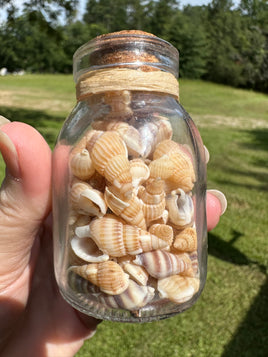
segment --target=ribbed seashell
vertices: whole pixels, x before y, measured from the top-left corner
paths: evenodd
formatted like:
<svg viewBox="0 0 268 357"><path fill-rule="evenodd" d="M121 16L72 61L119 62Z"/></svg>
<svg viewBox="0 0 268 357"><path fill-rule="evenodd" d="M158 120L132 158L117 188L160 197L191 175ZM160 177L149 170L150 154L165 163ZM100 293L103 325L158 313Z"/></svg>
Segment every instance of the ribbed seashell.
<svg viewBox="0 0 268 357"><path fill-rule="evenodd" d="M154 145L155 136L157 135L157 126L150 122L145 122L145 124L139 128L139 131L142 143L142 152L143 152L142 156L143 158L147 158L153 151Z"/></svg>
<svg viewBox="0 0 268 357"><path fill-rule="evenodd" d="M81 214L100 217L104 215L107 211L107 207L106 203L104 199L104 195L100 191L93 189L90 185L85 182L76 180L71 188L70 197L72 205L74 210Z"/></svg>
<svg viewBox="0 0 268 357"><path fill-rule="evenodd" d="M136 195L132 192L132 197L126 201L120 198L113 194L108 187L106 187L104 196L108 207L112 210L114 214L123 218L126 222L146 230L146 224L143 211L141 202Z"/></svg>
<svg viewBox="0 0 268 357"><path fill-rule="evenodd" d="M180 304L187 301L191 299L195 293L199 290L200 282L198 278L185 277L180 275L175 275L162 279L158 280L158 288L159 294L161 298L167 298L173 302Z"/></svg>
<svg viewBox="0 0 268 357"><path fill-rule="evenodd" d="M172 126L171 125L168 119L164 117L158 115L157 118L158 119L155 123L158 129L157 134L155 138L154 145L154 149L156 146L156 145L162 141L171 139L173 134Z"/></svg>
<svg viewBox="0 0 268 357"><path fill-rule="evenodd" d="M182 273L180 274L183 276L194 277L198 277L199 273L198 258L197 250L193 252L189 253L189 257L191 260L191 266Z"/></svg>
<svg viewBox="0 0 268 357"><path fill-rule="evenodd" d="M178 189L173 191L166 196L166 207L169 212L169 222L176 228L180 229L188 225L192 224L193 220L194 212L194 207L192 199L190 195L185 193L182 189Z"/></svg>
<svg viewBox="0 0 268 357"><path fill-rule="evenodd" d="M94 285L87 280L78 275L74 272L72 270L72 265L68 270L68 282L72 290L73 290L78 293L82 294L86 294L87 296L90 294L98 295L101 293L102 295L100 288L95 285Z"/></svg>
<svg viewBox="0 0 268 357"><path fill-rule="evenodd" d="M95 170L91 159L89 153L87 149L83 149L81 152L77 153L73 156L71 157L70 166L73 175L82 180L87 180L94 174Z"/></svg>
<svg viewBox="0 0 268 357"><path fill-rule="evenodd" d="M139 284L142 285L146 285L148 280L149 275L147 271L141 266L137 265L133 263L134 257L129 255L117 259L117 262L130 277Z"/></svg>
<svg viewBox="0 0 268 357"><path fill-rule="evenodd" d="M121 257L128 254L135 255L144 251L148 251L165 248L168 244L166 242L147 232L137 227L120 222L117 218L109 217L111 216L93 220L89 225L83 227L79 227L74 231L78 237L91 237L98 246L100 250L112 257Z"/></svg>
<svg viewBox="0 0 268 357"><path fill-rule="evenodd" d="M101 294L98 296L98 300L110 307L118 309L119 308L131 311L133 311L141 308L148 304L154 297L155 289L151 287L147 286L143 286L138 284L131 279L129 279L129 285L127 289L120 295L112 296Z"/></svg>
<svg viewBox="0 0 268 357"><path fill-rule="evenodd" d="M75 235L75 231L76 227L81 226L83 226L89 224L92 218L92 216L86 215L76 214L76 217L73 212L78 212L71 210L70 213L69 217L69 221L73 223L69 225L69 236L71 237Z"/></svg>
<svg viewBox="0 0 268 357"><path fill-rule="evenodd" d="M183 253L184 254L173 254L169 252L162 250L154 250L156 251L147 252L137 255L135 260L133 262L138 265L142 265L152 277L159 279L183 272L190 267L191 261L188 255Z"/></svg>
<svg viewBox="0 0 268 357"><path fill-rule="evenodd" d="M178 143L172 140L166 139L168 140L164 140L158 143L155 150L154 151L153 156L153 160L159 159L160 158L165 155L169 155L168 156L174 153L181 152L182 150L181 145Z"/></svg>
<svg viewBox="0 0 268 357"><path fill-rule="evenodd" d="M149 165L150 173L151 178L159 178L163 180L165 180L172 176L172 175L174 171L174 165L167 155L163 155L163 156L152 161L151 161Z"/></svg>
<svg viewBox="0 0 268 357"><path fill-rule="evenodd" d="M138 193L138 196L142 202L142 208L146 222L150 222L157 219L161 217L165 209L165 194L163 186L164 186L164 182L159 179L154 179L147 182L146 187L140 186Z"/></svg>
<svg viewBox="0 0 268 357"><path fill-rule="evenodd" d="M100 288L101 291L107 294L111 295L115 295L120 294L125 291L128 287L129 283L129 277L117 263L109 260L108 261L97 263L93 263L80 266L72 266L71 270Z"/></svg>
<svg viewBox="0 0 268 357"><path fill-rule="evenodd" d="M107 126L107 130L113 130L117 131L126 144L128 150L128 154L134 157L138 157L142 155L143 151L142 153L143 148L141 139L139 131L131 125L125 122L119 121L111 121Z"/></svg>
<svg viewBox="0 0 268 357"><path fill-rule="evenodd" d="M169 213L168 210L165 209L163 212L161 217L157 219L150 222L150 225L157 224L164 224L166 225L168 221L168 217Z"/></svg>
<svg viewBox="0 0 268 357"><path fill-rule="evenodd" d="M109 255L105 254L101 251L100 251L95 242L91 239L86 237L84 238L79 238L75 235L70 242L73 251L76 255L76 256L87 262L101 262L106 261L109 259Z"/></svg>
<svg viewBox="0 0 268 357"><path fill-rule="evenodd" d="M93 147L98 139L100 138L103 133L103 131L101 130L91 130L87 132L84 138L85 138L86 144L86 148L89 152L91 154Z"/></svg>
<svg viewBox="0 0 268 357"><path fill-rule="evenodd" d="M179 232L175 237L174 243L173 244L174 248L181 251L190 252L197 250L197 236L196 229L193 227L188 227Z"/></svg>
<svg viewBox="0 0 268 357"><path fill-rule="evenodd" d="M172 244L174 236L173 230L171 226L165 224L161 224L157 223L150 226L149 230L149 234L150 233L167 242L169 246Z"/></svg>
<svg viewBox="0 0 268 357"><path fill-rule="evenodd" d="M71 154L71 156L73 156L85 149L86 149L86 143L87 141L86 136L83 136L76 144L72 149Z"/></svg>
<svg viewBox="0 0 268 357"><path fill-rule="evenodd" d="M150 169L142 159L134 159L130 161L130 170L132 178L132 184L134 188L136 188L148 179L150 175Z"/></svg>

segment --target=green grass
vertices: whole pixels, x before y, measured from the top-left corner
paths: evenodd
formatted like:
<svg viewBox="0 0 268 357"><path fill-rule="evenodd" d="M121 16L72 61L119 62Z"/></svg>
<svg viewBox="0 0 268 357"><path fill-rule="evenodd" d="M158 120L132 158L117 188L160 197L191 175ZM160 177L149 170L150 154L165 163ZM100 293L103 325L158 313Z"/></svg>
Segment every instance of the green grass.
<svg viewBox="0 0 268 357"><path fill-rule="evenodd" d="M186 312L166 320L144 324L129 324L104 322L99 325L97 334L83 345L76 357L114 357L164 356L171 357L238 357L263 357L268 355L268 318L267 314L268 298L267 268L268 250L267 238L268 224L268 101L267 95L250 91L240 90L205 82L183 80L181 84L181 102L191 115L198 126L204 142L212 155L208 167L208 187L221 189L226 195L228 200L228 208L219 225L209 235L208 275L205 290L196 304ZM10 77L0 78L0 113L14 120L24 121L34 126L41 132L52 148L64 119L75 103L75 89L71 76L29 75L22 77ZM1 96L4 90L6 96Z"/></svg>

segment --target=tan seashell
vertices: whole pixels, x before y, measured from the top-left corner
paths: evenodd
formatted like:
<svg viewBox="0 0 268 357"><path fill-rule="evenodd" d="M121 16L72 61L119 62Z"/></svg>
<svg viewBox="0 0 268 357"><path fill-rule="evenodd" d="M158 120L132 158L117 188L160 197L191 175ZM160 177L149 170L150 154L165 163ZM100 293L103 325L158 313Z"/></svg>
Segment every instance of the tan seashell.
<svg viewBox="0 0 268 357"><path fill-rule="evenodd" d="M107 294L111 295L115 295L120 294L125 291L128 287L129 283L129 277L122 269L118 264L112 261L104 261L106 262L95 263L79 266L74 266L70 269L100 288L101 291Z"/></svg>
<svg viewBox="0 0 268 357"><path fill-rule="evenodd" d="M163 279L158 280L158 290L161 298L167 298L172 301L176 303L180 304L187 301L191 299L195 293L199 290L200 282L197 278L186 277L178 275L174 275Z"/></svg>
<svg viewBox="0 0 268 357"><path fill-rule="evenodd" d="M139 129L142 145L142 156L143 158L147 158L153 151L154 147L154 143L155 137L157 133L157 126L150 122L145 122L145 124L141 127Z"/></svg>
<svg viewBox="0 0 268 357"><path fill-rule="evenodd" d="M101 262L106 261L110 258L107 254L103 254L99 249L93 240L89 238L79 238L76 236L74 236L71 241L71 246L73 251L76 255L78 257L87 262Z"/></svg>
<svg viewBox="0 0 268 357"><path fill-rule="evenodd" d="M155 138L154 145L154 150L156 146L156 145L161 142L165 140L168 140L172 138L173 132L172 127L168 119L164 117L158 115L157 118L158 119L155 123L158 129L157 134Z"/></svg>
<svg viewBox="0 0 268 357"><path fill-rule="evenodd" d="M113 91L105 92L104 95L104 99L105 103L109 105L111 109L107 116L110 120L121 118L123 119L131 117L133 114L133 112L130 105L131 103L131 92L127 90L122 90L124 91Z"/></svg>
<svg viewBox="0 0 268 357"><path fill-rule="evenodd" d="M76 228L75 232L78 237L91 237L98 246L100 250L112 257L121 257L128 254L133 255L139 254L143 251L149 251L164 248L168 245L166 242L137 227L125 224L124 224L117 219L110 216L106 217L94 220L87 226Z"/></svg>
<svg viewBox="0 0 268 357"><path fill-rule="evenodd" d="M70 163L70 167L73 175L82 180L87 180L94 174L95 170L95 169L92 163L88 150L84 149L81 152L77 153L73 156L72 157Z"/></svg>
<svg viewBox="0 0 268 357"><path fill-rule="evenodd" d="M191 264L191 260L187 254L174 254L167 252L163 250L154 250L156 251L147 252L137 255L135 260L133 262L138 265L142 265L152 277L159 279L176 274L180 273L184 271L189 268Z"/></svg>
<svg viewBox="0 0 268 357"><path fill-rule="evenodd" d="M191 260L191 266L182 273L180 275L184 276L193 277L197 278L199 275L198 258L197 250L193 252L189 253L189 257Z"/></svg>
<svg viewBox="0 0 268 357"><path fill-rule="evenodd" d="M169 155L168 156L174 153L180 152L182 151L181 146L181 145L174 141L169 139L165 140L164 140L157 144L156 148L153 155L153 160L159 159L160 158L165 155Z"/></svg>
<svg viewBox="0 0 268 357"><path fill-rule="evenodd" d="M189 252L191 252L197 250L197 236L196 229L192 227L188 227L184 229L180 232L180 233L176 235L175 240L173 245L175 249L182 251Z"/></svg>
<svg viewBox="0 0 268 357"><path fill-rule="evenodd" d="M141 202L133 192L132 197L130 200L125 201L121 199L112 193L108 187L106 187L104 196L108 207L112 210L115 215L120 216L128 223L146 230L146 224L142 208Z"/></svg>
<svg viewBox="0 0 268 357"><path fill-rule="evenodd" d="M150 172L150 176L153 178L159 178L163 180L167 180L170 176L171 177L174 171L174 165L167 155L164 155L159 158L152 161L149 165Z"/></svg>
<svg viewBox="0 0 268 357"><path fill-rule="evenodd" d="M71 154L71 156L73 156L85 149L86 149L86 136L83 136L76 144L72 149Z"/></svg>
<svg viewBox="0 0 268 357"><path fill-rule="evenodd" d="M112 296L101 294L98 297L99 301L110 307L118 309L119 308L131 311L139 309L143 307L149 303L154 297L155 289L151 287L146 286L142 286L138 284L131 279L129 279L129 285L127 289L120 295Z"/></svg>
<svg viewBox="0 0 268 357"><path fill-rule="evenodd" d="M193 202L191 196L185 193L182 189L172 191L169 195L166 196L166 207L169 212L169 222L176 228L180 229L190 224L192 224L193 220L194 212L194 207Z"/></svg>
<svg viewBox="0 0 268 357"><path fill-rule="evenodd" d="M91 154L93 147L98 139L100 138L103 133L103 131L101 130L91 130L87 132L85 136L86 148L89 152Z"/></svg>
<svg viewBox="0 0 268 357"><path fill-rule="evenodd" d="M88 184L82 181L76 181L72 186L71 190L70 195L71 202L74 210L81 214L100 217L104 215L107 210L107 206L103 194L99 191L94 189Z"/></svg>
<svg viewBox="0 0 268 357"><path fill-rule="evenodd" d="M171 226L165 224L161 224L157 223L150 226L149 230L149 234L150 233L167 242L169 246L172 244L174 235L173 232L173 230Z"/></svg>
<svg viewBox="0 0 268 357"><path fill-rule="evenodd" d="M127 274L129 274L130 277L139 284L145 286L147 283L149 275L148 273L143 267L132 263L132 261L134 257L132 257L132 259L118 260L119 265L120 265Z"/></svg>
<svg viewBox="0 0 268 357"><path fill-rule="evenodd" d="M148 166L146 165L142 159L134 159L130 161L130 170L132 178L132 184L134 188L136 188L148 179L150 175L150 170Z"/></svg>

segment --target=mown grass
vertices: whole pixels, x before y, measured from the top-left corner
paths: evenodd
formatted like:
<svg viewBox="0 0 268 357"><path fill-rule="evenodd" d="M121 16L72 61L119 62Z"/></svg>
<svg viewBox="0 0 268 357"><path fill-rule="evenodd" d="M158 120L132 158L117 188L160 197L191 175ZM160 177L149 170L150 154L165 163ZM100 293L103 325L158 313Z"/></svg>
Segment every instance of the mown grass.
<svg viewBox="0 0 268 357"><path fill-rule="evenodd" d="M173 357L219 357L263 357L268 355L268 309L268 285L266 272L268 253L267 235L268 225L268 97L264 94L241 90L199 81L185 81L181 82L181 102L196 121L204 142L212 155L208 168L208 187L221 189L226 195L228 200L228 208L219 225L209 235L209 248L208 275L205 290L196 304L189 310L172 318L158 322L143 324L129 324L105 322L99 325L97 334L84 344L83 348L77 353L77 357L114 357L164 356ZM75 102L74 84L71 76L27 76L21 77L8 77L0 79L0 113L14 120L27 122L38 129L53 148L58 132L65 118Z"/></svg>

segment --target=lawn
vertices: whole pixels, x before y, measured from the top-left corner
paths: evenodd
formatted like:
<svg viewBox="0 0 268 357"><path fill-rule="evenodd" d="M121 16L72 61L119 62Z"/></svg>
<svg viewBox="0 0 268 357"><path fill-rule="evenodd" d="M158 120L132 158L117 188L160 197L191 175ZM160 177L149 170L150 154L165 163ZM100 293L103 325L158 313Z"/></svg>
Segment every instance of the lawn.
<svg viewBox="0 0 268 357"><path fill-rule="evenodd" d="M219 225L209 235L208 275L205 290L196 304L186 312L166 320L144 324L129 324L104 322L99 325L97 334L82 347L76 357L114 357L148 357L154 356L161 357L219 357L264 357L268 355L268 288L267 273L268 245L267 241L268 219L268 95L199 81L184 80L180 82L181 103L192 116L201 133L204 143L210 151L211 157L208 167L208 187L221 189L226 195L228 200L228 208ZM75 103L75 90L72 76L27 75L22 77L0 77L0 114L12 119L29 123L42 133L52 148L64 119ZM1 178L4 166L1 161Z"/></svg>

